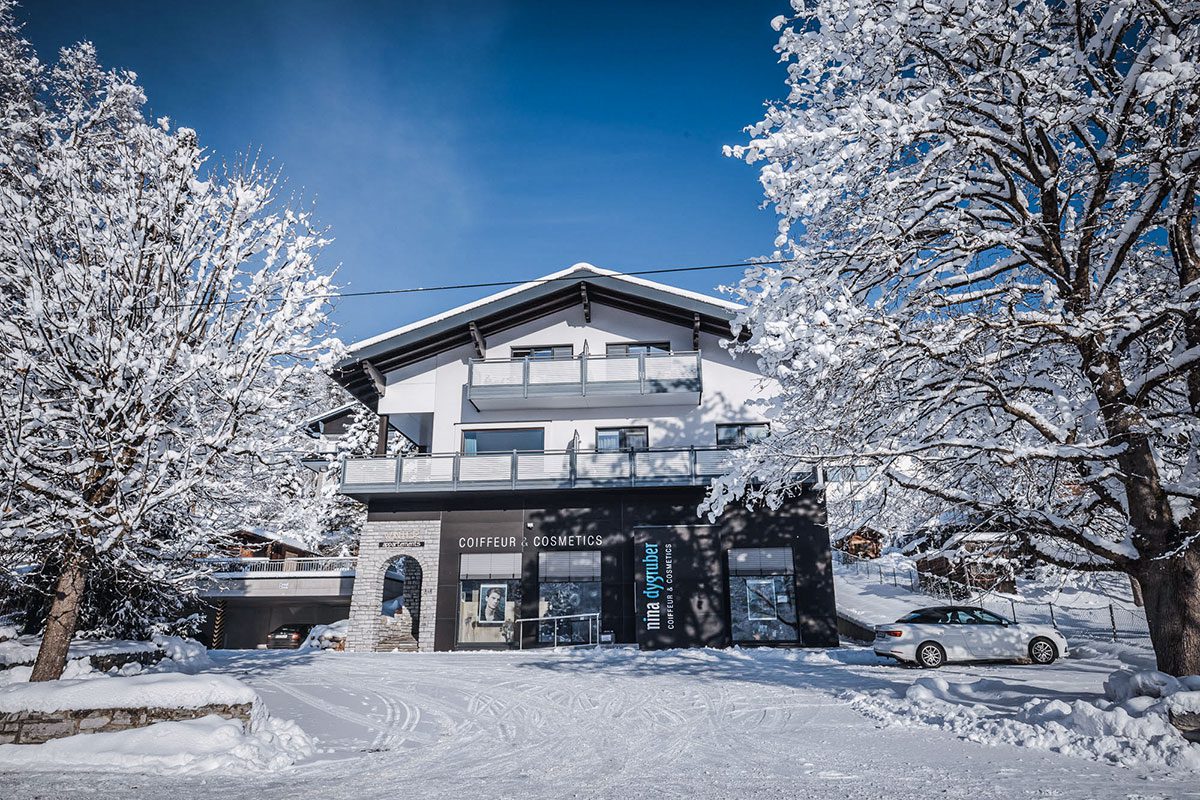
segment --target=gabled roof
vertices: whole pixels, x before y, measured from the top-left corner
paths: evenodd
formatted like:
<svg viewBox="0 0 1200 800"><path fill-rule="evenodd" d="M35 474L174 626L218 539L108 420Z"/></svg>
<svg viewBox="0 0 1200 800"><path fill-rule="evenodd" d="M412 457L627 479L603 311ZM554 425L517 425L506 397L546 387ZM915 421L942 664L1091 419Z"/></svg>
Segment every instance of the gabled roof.
<svg viewBox="0 0 1200 800"><path fill-rule="evenodd" d="M358 399L373 406L377 398L375 384L369 370L387 372L473 342L574 305L601 304L660 319L719 336L731 336L730 321L744 306L730 301L580 263L565 269L350 345L347 358L338 364L332 376Z"/></svg>

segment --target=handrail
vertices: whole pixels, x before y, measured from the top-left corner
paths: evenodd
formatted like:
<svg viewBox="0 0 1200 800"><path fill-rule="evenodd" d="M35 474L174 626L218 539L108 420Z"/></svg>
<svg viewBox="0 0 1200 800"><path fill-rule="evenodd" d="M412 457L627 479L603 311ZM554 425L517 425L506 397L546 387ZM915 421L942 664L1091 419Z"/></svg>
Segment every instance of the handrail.
<svg viewBox="0 0 1200 800"><path fill-rule="evenodd" d="M687 393L700 395L702 379L702 359L700 350L668 353L642 353L602 355L584 354L559 357L530 357L491 359L468 359L467 398L472 401L486 402L575 397L580 398L595 394L614 396L677 394Z"/></svg>
<svg viewBox="0 0 1200 800"><path fill-rule="evenodd" d="M214 574L225 574L303 572L342 572L356 570L357 557L311 557L280 559L271 559L267 557L232 557L204 557L193 559L198 563L215 566Z"/></svg>
<svg viewBox="0 0 1200 800"><path fill-rule="evenodd" d="M588 641L586 645L593 645L599 642L600 636L599 628L600 622L600 612L590 612L589 613L569 615L513 619L514 624L517 628L518 649L523 650L524 637L520 625L530 622L554 622L552 647L558 648L558 621L574 619L588 619ZM592 620L595 621L596 635L592 635ZM584 646L584 643L572 643L572 646Z"/></svg>
<svg viewBox="0 0 1200 800"><path fill-rule="evenodd" d="M427 453L398 456L379 456L345 459L341 473L341 491L345 493L360 491L371 493L470 489L492 490L527 487L557 489L680 485L704 486L728 469L731 453L744 448L733 446L682 446L611 450L578 449L513 451L468 454L456 453ZM815 465L797 465L794 473L815 472Z"/></svg>

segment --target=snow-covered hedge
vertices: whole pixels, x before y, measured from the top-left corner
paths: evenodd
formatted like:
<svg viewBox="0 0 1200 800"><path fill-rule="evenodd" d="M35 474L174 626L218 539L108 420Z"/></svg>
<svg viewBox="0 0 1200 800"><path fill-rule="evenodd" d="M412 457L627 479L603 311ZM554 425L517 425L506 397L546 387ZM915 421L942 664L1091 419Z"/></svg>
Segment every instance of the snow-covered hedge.
<svg viewBox="0 0 1200 800"><path fill-rule="evenodd" d="M335 649L346 641L349 628L349 620L345 619L326 625L315 626L301 646L302 649Z"/></svg>

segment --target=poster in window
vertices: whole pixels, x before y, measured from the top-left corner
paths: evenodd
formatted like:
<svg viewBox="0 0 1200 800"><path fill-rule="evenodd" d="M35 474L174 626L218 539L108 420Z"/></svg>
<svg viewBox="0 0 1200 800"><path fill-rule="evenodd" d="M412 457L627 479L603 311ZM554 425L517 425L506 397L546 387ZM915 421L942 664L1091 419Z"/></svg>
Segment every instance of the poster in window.
<svg viewBox="0 0 1200 800"><path fill-rule="evenodd" d="M507 595L507 584L480 584L479 609L477 623L481 625L502 625L504 621Z"/></svg>
<svg viewBox="0 0 1200 800"><path fill-rule="evenodd" d="M763 579L747 579L746 584L748 619L756 621L777 619L776 590L774 577Z"/></svg>

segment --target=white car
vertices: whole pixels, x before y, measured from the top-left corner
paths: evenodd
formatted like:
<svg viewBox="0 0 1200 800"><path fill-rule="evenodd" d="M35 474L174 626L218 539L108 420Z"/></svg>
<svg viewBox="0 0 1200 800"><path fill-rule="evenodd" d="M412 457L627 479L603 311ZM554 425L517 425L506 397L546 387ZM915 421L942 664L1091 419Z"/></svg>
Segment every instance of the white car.
<svg viewBox="0 0 1200 800"><path fill-rule="evenodd" d="M875 626L874 650L876 654L919 665L926 668L935 668L949 662L984 660L1022 660L1044 665L1068 654L1068 644L1064 636L1053 626L1013 622L979 607L945 606L914 610L893 624Z"/></svg>

